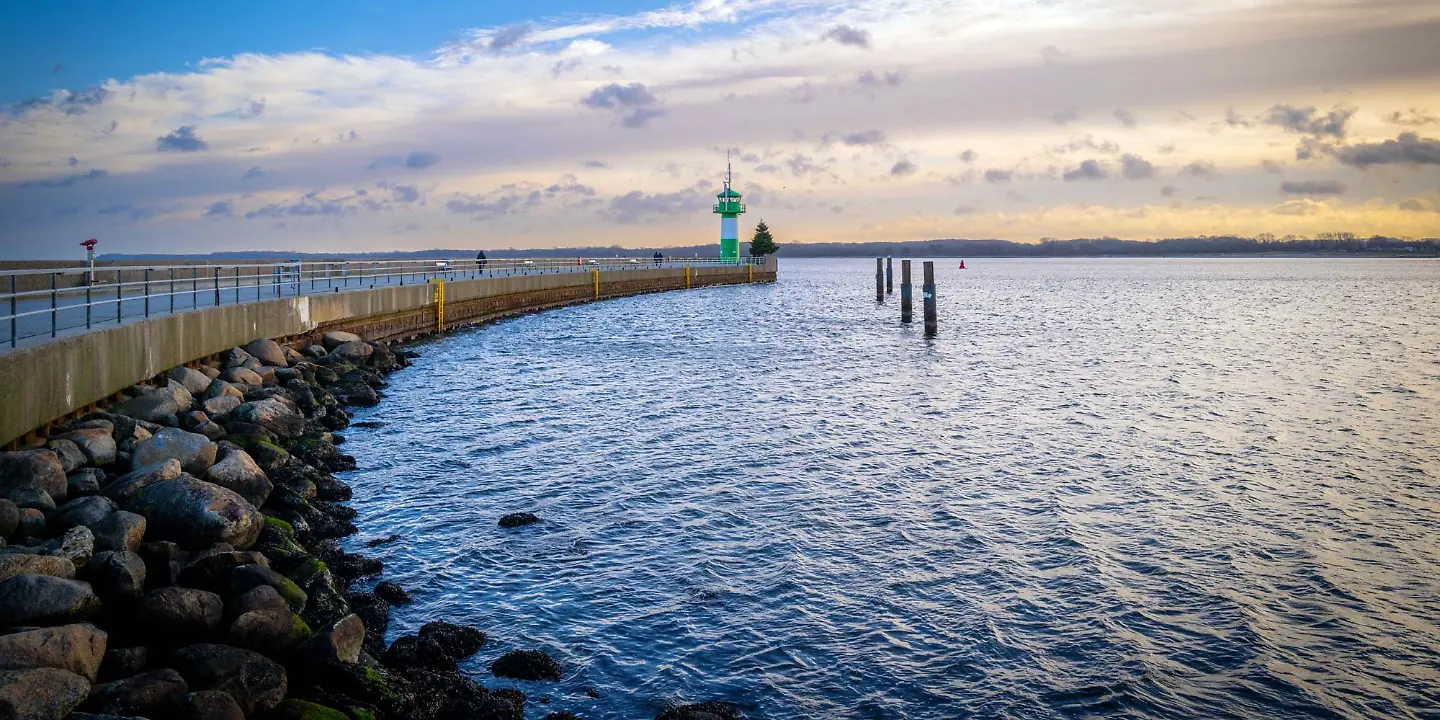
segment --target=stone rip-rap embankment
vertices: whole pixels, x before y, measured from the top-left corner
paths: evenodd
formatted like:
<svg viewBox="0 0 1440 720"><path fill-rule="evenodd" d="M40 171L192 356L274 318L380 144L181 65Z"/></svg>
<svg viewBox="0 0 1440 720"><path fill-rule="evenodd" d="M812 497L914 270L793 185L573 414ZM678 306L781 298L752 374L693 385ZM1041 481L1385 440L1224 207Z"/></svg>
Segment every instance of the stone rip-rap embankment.
<svg viewBox="0 0 1440 720"><path fill-rule="evenodd" d="M405 590L390 582L373 582L384 570L378 560L342 550L336 539L356 533L350 488L331 473L354 468L354 458L336 451L349 420L345 406L378 404L385 374L404 367L415 355L338 331L323 335L323 344L291 348L263 338L225 352L213 363L171 369L160 382L134 386L114 405L53 431L42 446L0 454L0 720L127 718L166 720L272 718L279 720L523 718L527 699L518 689L487 689L457 667L486 647L484 631L437 620L385 646L390 607L410 601ZM514 650L492 659L491 674L534 682L539 693L565 671L542 650ZM668 708L659 717L668 720L725 720L738 716L727 704L705 703ZM559 708L543 716L548 720L577 717Z"/></svg>

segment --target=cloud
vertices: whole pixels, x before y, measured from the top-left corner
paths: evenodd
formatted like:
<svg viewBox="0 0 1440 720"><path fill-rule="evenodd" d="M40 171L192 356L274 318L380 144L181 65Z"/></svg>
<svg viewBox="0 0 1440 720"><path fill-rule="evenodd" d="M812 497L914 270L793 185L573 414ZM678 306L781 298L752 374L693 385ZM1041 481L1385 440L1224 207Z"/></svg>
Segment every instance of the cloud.
<svg viewBox="0 0 1440 720"><path fill-rule="evenodd" d="M248 105L240 110L237 114L242 118L253 118L258 117L263 114L266 108L266 99L262 97L257 100L249 101Z"/></svg>
<svg viewBox="0 0 1440 720"><path fill-rule="evenodd" d="M1138 155L1127 153L1121 157L1122 170L1121 174L1126 179L1135 180L1153 178L1156 173L1156 166Z"/></svg>
<svg viewBox="0 0 1440 720"><path fill-rule="evenodd" d="M1174 197L1178 192L1178 188L1172 185L1166 185L1161 188L1160 192L1163 197Z"/></svg>
<svg viewBox="0 0 1440 720"><path fill-rule="evenodd" d="M1128 110L1121 108L1116 108L1112 113L1115 119L1123 125L1127 127L1135 127L1137 123L1137 119L1134 113Z"/></svg>
<svg viewBox="0 0 1440 720"><path fill-rule="evenodd" d="M1337 195L1344 194L1346 190L1345 184L1337 181L1312 181L1292 182L1288 181L1281 184L1280 192L1293 195Z"/></svg>
<svg viewBox="0 0 1440 720"><path fill-rule="evenodd" d="M67 165L72 168L78 166L79 164L78 158L74 156L70 156L67 161Z"/></svg>
<svg viewBox="0 0 1440 720"><path fill-rule="evenodd" d="M417 187L413 185L406 186L402 185L395 185L388 188L391 192L395 202L406 203L412 203L418 201L420 197Z"/></svg>
<svg viewBox="0 0 1440 720"><path fill-rule="evenodd" d="M963 162L968 164L974 162L978 157L978 153L972 149L967 149L959 154L959 159Z"/></svg>
<svg viewBox="0 0 1440 720"><path fill-rule="evenodd" d="M1411 108L1407 111L1395 111L1384 117L1387 121L1393 124L1408 126L1425 126L1433 124L1440 124L1440 118L1424 110L1416 108Z"/></svg>
<svg viewBox="0 0 1440 720"><path fill-rule="evenodd" d="M52 74L57 74L64 70L64 64L57 63L52 66L51 71Z"/></svg>
<svg viewBox="0 0 1440 720"><path fill-rule="evenodd" d="M586 160L581 163L581 166L588 169L607 169L611 166L603 161L595 160Z"/></svg>
<svg viewBox="0 0 1440 720"><path fill-rule="evenodd" d="M871 33L866 30L842 24L832 27L821 36L823 40L831 40L844 45L867 49L871 48Z"/></svg>
<svg viewBox="0 0 1440 720"><path fill-rule="evenodd" d="M1080 162L1080 165L1063 173L1063 180L1067 182L1082 180L1096 180L1108 177L1108 173L1102 165L1097 160L1091 159Z"/></svg>
<svg viewBox="0 0 1440 720"><path fill-rule="evenodd" d="M1301 199L1289 200L1271 207L1269 211L1275 214L1293 216L1305 216L1314 215L1326 210L1329 206L1324 203L1305 198Z"/></svg>
<svg viewBox="0 0 1440 720"><path fill-rule="evenodd" d="M898 72L885 72L879 75L872 71L867 70L859 75L857 79L857 83L862 86L871 88L888 87L900 87L904 81L904 77L902 73Z"/></svg>
<svg viewBox="0 0 1440 720"><path fill-rule="evenodd" d="M354 196L334 198L321 198L319 190L308 193L293 201L268 204L245 214L245 219L295 217L340 216L357 213L363 205L363 201L357 201Z"/></svg>
<svg viewBox="0 0 1440 720"><path fill-rule="evenodd" d="M1059 111L1047 116L1047 119L1058 125L1066 125L1079 119L1079 110L1070 109L1072 110Z"/></svg>
<svg viewBox="0 0 1440 720"><path fill-rule="evenodd" d="M985 180L991 184L998 184L1007 183L1011 181L1013 174L1011 170L995 169L987 169L984 173Z"/></svg>
<svg viewBox="0 0 1440 720"><path fill-rule="evenodd" d="M217 201L210 206L208 210L204 213L202 217L230 217L232 214L232 207L230 201Z"/></svg>
<svg viewBox="0 0 1440 720"><path fill-rule="evenodd" d="M1263 120L1267 124L1280 127L1294 133L1319 137L1332 137L1342 139L1346 136L1348 122L1356 112L1355 108L1337 107L1323 115L1318 115L1315 107L1299 107L1283 104L1273 106Z"/></svg>
<svg viewBox="0 0 1440 720"><path fill-rule="evenodd" d="M109 175L105 170L97 169L92 169L86 173L70 175L59 179L48 179L29 181L19 184L20 188L70 188L80 181L99 179Z"/></svg>
<svg viewBox="0 0 1440 720"><path fill-rule="evenodd" d="M491 51L502 51L520 44L534 32L532 26L526 23L499 28L491 37L488 47Z"/></svg>
<svg viewBox="0 0 1440 720"><path fill-rule="evenodd" d="M961 216L975 214L982 212L981 208L977 206L969 204L963 204L956 207L953 214Z"/></svg>
<svg viewBox="0 0 1440 720"><path fill-rule="evenodd" d="M191 124L178 128L168 135L157 138L157 150L164 152L191 152L208 150L208 143L200 139L195 133L196 128Z"/></svg>
<svg viewBox="0 0 1440 720"><path fill-rule="evenodd" d="M1284 163L1269 159L1263 159L1260 164L1262 171L1272 174L1279 174L1283 172L1284 168Z"/></svg>
<svg viewBox="0 0 1440 720"><path fill-rule="evenodd" d="M846 134L841 136L840 141L846 145L855 146L865 146L881 144L886 141L885 133L877 129L870 129Z"/></svg>
<svg viewBox="0 0 1440 720"><path fill-rule="evenodd" d="M407 156L404 163L405 167L411 169L425 169L434 166L440 162L440 158L437 154L421 151L412 151Z"/></svg>
<svg viewBox="0 0 1440 720"><path fill-rule="evenodd" d="M613 110L622 114L622 124L629 128L641 128L652 119L665 116L666 112L658 107L659 99L641 83L633 82L627 85L613 83L594 89L591 93L581 100L581 104L592 109Z"/></svg>
<svg viewBox="0 0 1440 720"><path fill-rule="evenodd" d="M1414 132L1404 132L1395 139L1388 139L1378 143L1363 143L1332 149L1332 154L1341 163L1363 169L1376 165L1400 164L1416 166L1425 165L1440 165L1440 140L1420 137Z"/></svg>
<svg viewBox="0 0 1440 720"><path fill-rule="evenodd" d="M1043 64L1047 66L1055 66L1060 64L1069 59L1070 54L1052 45L1047 45L1041 48L1040 53Z"/></svg>
<svg viewBox="0 0 1440 720"><path fill-rule="evenodd" d="M1053 146L1049 148L1050 152L1061 154L1085 150L1111 154L1119 153L1121 149L1119 145L1111 141L1096 142L1093 136L1088 135L1082 139L1072 139L1063 144Z"/></svg>
<svg viewBox="0 0 1440 720"><path fill-rule="evenodd" d="M907 159L902 159L894 164L890 171L890 175L902 177L912 175L916 172L917 167L914 163Z"/></svg>
<svg viewBox="0 0 1440 720"><path fill-rule="evenodd" d="M1410 212L1440 212L1440 210L1435 203L1421 198L1409 198L1400 202L1397 206L1400 210Z"/></svg>
<svg viewBox="0 0 1440 720"><path fill-rule="evenodd" d="M710 207L709 197L693 191L683 191L647 194L642 191L636 190L611 199L606 209L601 212L602 217L612 222L627 224L635 224L644 222L658 216L682 215L699 212Z"/></svg>
<svg viewBox="0 0 1440 720"><path fill-rule="evenodd" d="M1233 107L1226 107L1226 113L1225 122L1228 126L1235 127L1250 127L1254 124L1250 120L1239 115Z"/></svg>
<svg viewBox="0 0 1440 720"><path fill-rule="evenodd" d="M1214 164L1206 161L1195 161L1184 166L1179 170L1180 174L1185 176L1207 180L1214 179L1218 174Z"/></svg>

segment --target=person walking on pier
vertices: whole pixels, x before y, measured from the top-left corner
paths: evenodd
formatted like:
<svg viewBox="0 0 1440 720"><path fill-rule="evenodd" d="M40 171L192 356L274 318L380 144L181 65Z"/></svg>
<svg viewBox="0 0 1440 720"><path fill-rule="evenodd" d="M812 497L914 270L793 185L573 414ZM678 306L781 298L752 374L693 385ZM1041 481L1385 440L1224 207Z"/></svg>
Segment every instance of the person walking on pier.
<svg viewBox="0 0 1440 720"><path fill-rule="evenodd" d="M661 252L657 250L654 254L653 258L655 263L656 267L660 267L663 262L663 256Z"/></svg>
<svg viewBox="0 0 1440 720"><path fill-rule="evenodd" d="M479 271L484 272L488 261L486 256L483 250L480 250L477 254L476 259Z"/></svg>

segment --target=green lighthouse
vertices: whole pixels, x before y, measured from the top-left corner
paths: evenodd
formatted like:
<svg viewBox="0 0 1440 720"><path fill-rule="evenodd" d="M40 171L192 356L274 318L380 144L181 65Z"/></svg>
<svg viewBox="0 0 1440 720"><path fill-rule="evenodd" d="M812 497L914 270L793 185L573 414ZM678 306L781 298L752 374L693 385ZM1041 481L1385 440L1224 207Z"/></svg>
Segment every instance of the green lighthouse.
<svg viewBox="0 0 1440 720"><path fill-rule="evenodd" d="M720 257L722 261L738 262L738 216L746 212L746 206L740 202L742 195L730 187L732 183L730 166L727 161L727 172L724 188L717 196L717 202L713 208L713 212L721 216Z"/></svg>

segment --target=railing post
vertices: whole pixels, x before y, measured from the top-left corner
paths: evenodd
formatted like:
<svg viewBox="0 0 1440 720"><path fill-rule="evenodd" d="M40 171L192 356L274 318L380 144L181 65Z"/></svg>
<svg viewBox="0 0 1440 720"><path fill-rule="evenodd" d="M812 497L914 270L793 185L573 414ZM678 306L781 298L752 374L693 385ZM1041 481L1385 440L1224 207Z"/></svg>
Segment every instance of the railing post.
<svg viewBox="0 0 1440 720"><path fill-rule="evenodd" d="M192 266L192 309L198 309L198 267Z"/></svg>
<svg viewBox="0 0 1440 720"><path fill-rule="evenodd" d="M174 313L175 294L174 267L168 268L169 290L169 309L170 313Z"/></svg>
<svg viewBox="0 0 1440 720"><path fill-rule="evenodd" d="M221 268L217 266L214 270L213 276L214 280L214 286L215 306L219 307L221 303L220 278Z"/></svg>
<svg viewBox="0 0 1440 720"><path fill-rule="evenodd" d="M116 300L117 309L116 320L118 325L123 321L123 278L122 271L117 268L116 273L117 302Z"/></svg>
<svg viewBox="0 0 1440 720"><path fill-rule="evenodd" d="M52 338L56 337L57 331L57 284L56 273L50 273L52 295L51 293L52 327Z"/></svg>
<svg viewBox="0 0 1440 720"><path fill-rule="evenodd" d="M87 283L86 288L85 300L86 304L86 325L87 329L91 328L92 322L92 279L87 272L86 279Z"/></svg>
<svg viewBox="0 0 1440 720"><path fill-rule="evenodd" d="M144 311L147 318L150 316L150 269L146 268L143 272L144 288Z"/></svg>
<svg viewBox="0 0 1440 720"><path fill-rule="evenodd" d="M16 275L10 275L10 328L11 344L12 348L17 347L18 335L17 299L16 295L17 291Z"/></svg>

